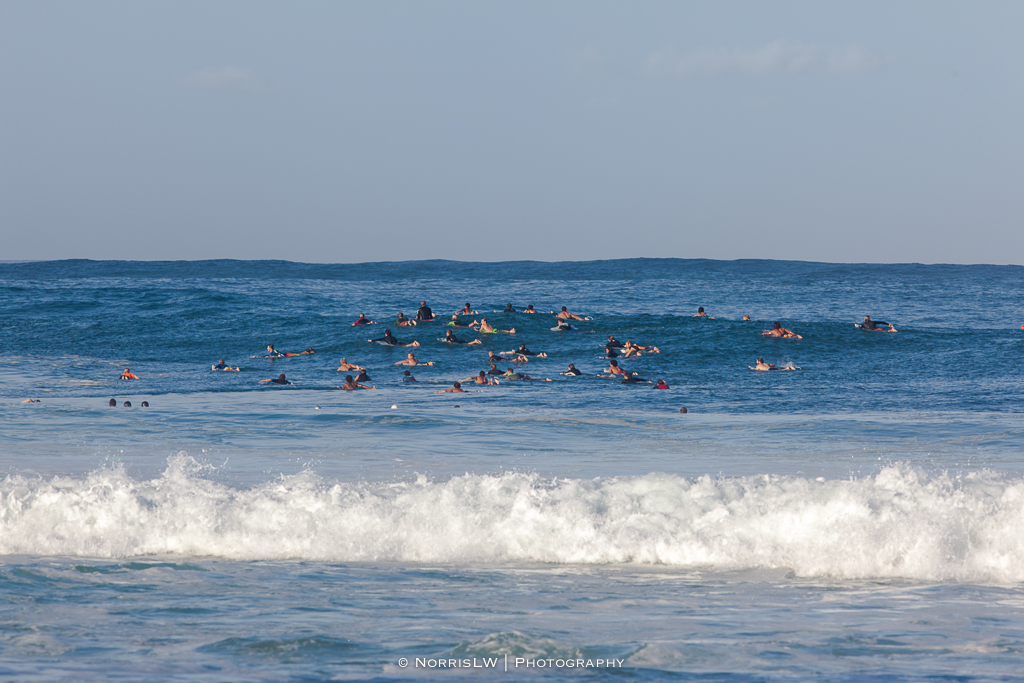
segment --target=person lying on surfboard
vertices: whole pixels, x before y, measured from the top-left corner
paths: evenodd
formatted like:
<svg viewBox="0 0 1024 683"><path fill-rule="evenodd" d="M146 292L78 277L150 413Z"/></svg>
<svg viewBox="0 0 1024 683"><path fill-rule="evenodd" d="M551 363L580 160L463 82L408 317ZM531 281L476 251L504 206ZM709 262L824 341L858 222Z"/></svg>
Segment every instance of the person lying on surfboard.
<svg viewBox="0 0 1024 683"><path fill-rule="evenodd" d="M212 370L217 371L233 371L237 372L240 371L240 367L232 367L226 364L225 359L221 358L218 362L218 364L212 366Z"/></svg>
<svg viewBox="0 0 1024 683"><path fill-rule="evenodd" d="M412 366L416 366L420 365L427 366L434 366L434 361L425 362L421 362L416 359L413 352L409 352L406 359L396 362L395 365Z"/></svg>
<svg viewBox="0 0 1024 683"><path fill-rule="evenodd" d="M593 318L587 317L582 317L572 313L568 312L566 306L562 306L560 311L557 315L558 319L566 320L570 319L583 321L586 320L590 320Z"/></svg>
<svg viewBox="0 0 1024 683"><path fill-rule="evenodd" d="M287 385L291 385L293 382L288 381L285 374L280 374L278 378L265 379L259 381L259 384L270 384Z"/></svg>
<svg viewBox="0 0 1024 683"><path fill-rule="evenodd" d="M371 324L375 324L377 323L365 317L366 314L360 313L356 321L352 323L353 326L357 326Z"/></svg>
<svg viewBox="0 0 1024 683"><path fill-rule="evenodd" d="M375 389L375 386L369 387L359 384L355 381L351 375L347 375L343 384L341 388L349 391L363 389Z"/></svg>
<svg viewBox="0 0 1024 683"><path fill-rule="evenodd" d="M453 388L448 389L435 392L436 393L472 393L462 389L461 383L457 381L454 383Z"/></svg>
<svg viewBox="0 0 1024 683"><path fill-rule="evenodd" d="M496 380L490 380L485 371L481 371L475 376L463 379L462 382L474 382L481 385L492 385L500 383Z"/></svg>
<svg viewBox="0 0 1024 683"><path fill-rule="evenodd" d="M785 371L798 370L799 368L790 364L780 368L776 368L776 364L765 362L762 357L758 357L756 363L755 367L748 366L750 369L758 371L772 371L776 370L781 371Z"/></svg>
<svg viewBox="0 0 1024 683"><path fill-rule="evenodd" d="M896 332L896 328L890 323L882 321L874 321L866 314L863 324L855 325L855 326L865 330L873 331ZM880 327L878 326L886 326L889 328Z"/></svg>
<svg viewBox="0 0 1024 683"><path fill-rule="evenodd" d="M481 318L478 324L477 322L478 331L484 333L504 333L515 334L515 327L508 330L502 330L495 328L487 322L487 318Z"/></svg>
<svg viewBox="0 0 1024 683"><path fill-rule="evenodd" d="M547 352L533 352L526 348L524 344L520 344L517 350L499 352L503 355L509 355L541 357L547 357Z"/></svg>
<svg viewBox="0 0 1024 683"><path fill-rule="evenodd" d="M803 337L786 328L782 327L780 322L776 321L773 325L773 329L764 331L760 334L767 336L786 338L802 339Z"/></svg>
<svg viewBox="0 0 1024 683"><path fill-rule="evenodd" d="M315 349L308 348L301 352L281 352L276 349L273 344L268 344L267 349L269 358L287 357L305 355L310 355L315 353Z"/></svg>
<svg viewBox="0 0 1024 683"><path fill-rule="evenodd" d="M417 340L410 343L403 343L393 336L390 329L385 329L384 336L380 338L373 339L369 339L366 341L379 343L391 346L412 347L417 347L421 345Z"/></svg>
<svg viewBox="0 0 1024 683"><path fill-rule="evenodd" d="M481 340L476 339L468 341L460 339L456 336L452 330L447 330L445 337L442 341L452 344L465 345L482 344Z"/></svg>
<svg viewBox="0 0 1024 683"><path fill-rule="evenodd" d="M346 358L340 358L340 365L337 369L337 371L362 371L366 369L364 367L356 364L352 364L347 362Z"/></svg>

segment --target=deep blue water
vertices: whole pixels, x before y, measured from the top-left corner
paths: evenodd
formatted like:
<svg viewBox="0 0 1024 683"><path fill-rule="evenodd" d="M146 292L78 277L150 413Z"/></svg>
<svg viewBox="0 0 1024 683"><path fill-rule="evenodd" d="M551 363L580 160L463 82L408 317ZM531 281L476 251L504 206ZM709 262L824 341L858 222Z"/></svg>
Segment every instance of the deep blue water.
<svg viewBox="0 0 1024 683"><path fill-rule="evenodd" d="M0 676L18 680L212 680L621 678L747 680L1005 680L1017 676L1024 632L1024 268L1015 266L900 265L645 259L623 261L479 263L448 261L329 265L261 261L0 263L0 467ZM549 353L517 368L547 382L505 382L460 395L434 393L487 368L486 354L519 345ZM425 299L441 320L393 331L400 340L419 340L416 384L401 383L403 350L369 344L401 311L411 317ZM662 390L596 376L609 366L602 347L609 334L661 348L621 366L672 387ZM457 334L484 344L456 348L441 342L445 320L466 302L510 335ZM367 367L376 391L341 392L341 357ZM562 307L593 319L556 333L551 313ZM895 335L856 329L864 314L895 324ZM771 339L759 334L777 320L804 339ZM475 658L500 658L499 668L437 668ZM286 352L315 348L315 355L269 359L266 344ZM750 371L758 356L794 372ZM587 374L573 379L559 375L571 361ZM284 372L293 386L258 385ZM506 302L541 314L501 314ZM211 372L220 357L242 372ZM359 312L383 324L353 328ZM534 662L505 672L506 657ZM126 366L140 379L117 379ZM694 318L699 305L715 319ZM536 667L546 657L563 665Z"/></svg>

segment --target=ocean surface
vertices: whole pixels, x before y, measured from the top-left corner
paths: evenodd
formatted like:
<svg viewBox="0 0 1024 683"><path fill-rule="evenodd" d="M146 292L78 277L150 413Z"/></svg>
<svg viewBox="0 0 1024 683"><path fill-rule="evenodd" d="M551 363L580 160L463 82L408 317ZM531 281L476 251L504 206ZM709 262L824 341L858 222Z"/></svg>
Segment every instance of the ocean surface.
<svg viewBox="0 0 1024 683"><path fill-rule="evenodd" d="M0 264L0 679L24 681L614 680L631 681L1019 681L1024 657L1024 267L643 259L593 262L474 263L449 261L324 265L268 261L148 262L65 261ZM549 355L516 366L538 381L505 381L464 394L436 393L487 368L487 351L509 351L520 344ZM669 390L603 377L607 335L661 349L618 363ZM443 344L446 320L466 303L508 334L456 333L481 345ZM374 390L342 391L341 357L366 367ZM391 326L399 311L411 316L425 299L439 320L412 327ZM560 307L591 318L564 332L551 330ZM418 382L403 383L401 361L409 351L435 365L410 368ZM896 334L856 329L865 315L894 324ZM414 350L368 343L389 328ZM762 336L777 320L803 339ZM506 303L535 306L539 314L502 313ZM754 372L756 357L793 371ZM281 351L313 354L270 359L267 344ZM212 371L221 357L241 372ZM293 385L258 384L283 373ZM361 312L380 324L351 326ZM561 376L571 362L585 375ZM118 380L129 366L138 380Z"/></svg>

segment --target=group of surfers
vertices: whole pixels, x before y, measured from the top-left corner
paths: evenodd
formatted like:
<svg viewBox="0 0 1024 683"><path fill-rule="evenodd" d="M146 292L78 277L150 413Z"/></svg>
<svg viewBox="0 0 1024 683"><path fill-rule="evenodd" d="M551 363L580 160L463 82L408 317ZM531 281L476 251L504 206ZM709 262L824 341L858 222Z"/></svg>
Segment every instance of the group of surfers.
<svg viewBox="0 0 1024 683"><path fill-rule="evenodd" d="M547 353L531 351L522 343L514 350L488 353L489 369L455 383L453 387L443 392L464 392L461 382L497 385L501 379L515 380L553 381L549 378L534 378L511 367L500 370L497 363L510 360L517 363L527 362L530 357L547 358ZM602 358L609 359L609 367L599 377L622 377L625 384L653 383L659 389L669 388L663 379L654 383L620 367L616 359L639 357L646 353L661 353L657 346L636 344L631 339L621 343L610 334ZM479 315L468 302L453 314L447 324L451 327L473 329L481 333L502 333L515 334L515 327L505 330L496 328L484 317L464 324L459 316ZM346 375L342 388L347 390L376 389L375 385L367 386L362 383L371 381L365 367L349 363L343 357L337 371L355 371L357 376ZM437 319L426 301L421 301L415 319L408 319L400 311L394 324L398 326L413 326L420 322L429 322ZM385 329L383 336L366 341L394 347L420 347L419 341L404 342L397 339L389 329ZM559 320L559 329L569 328L569 321L593 320L588 316L581 316L568 311L566 306L562 306L560 312L550 311ZM771 329L763 331L761 335L790 339L803 339L801 335L784 327L777 320ZM874 331L897 332L891 323L874 320L866 314L863 324L855 325L863 330ZM312 347L299 352L279 352L272 343L267 345L269 359L316 354ZM449 328L441 341L455 345L480 345L483 341L461 339ZM779 368L760 357L750 369L761 371L800 369L791 365ZM409 352L407 358L394 364L400 366L433 366L434 361L422 362L416 359L413 352ZM292 385L283 372L278 377L260 380L260 384ZM531 303L519 312L508 302L503 312L534 314L538 312ZM212 370L241 372L241 367L231 367L222 357ZM361 313L352 326L378 324ZM568 369L560 374L567 376L578 376L584 374L570 363ZM119 379L132 380L139 378L126 367ZM405 369L403 382L417 382L410 370ZM699 307L694 317L713 319L703 308ZM750 316L745 314L742 319L749 322Z"/></svg>

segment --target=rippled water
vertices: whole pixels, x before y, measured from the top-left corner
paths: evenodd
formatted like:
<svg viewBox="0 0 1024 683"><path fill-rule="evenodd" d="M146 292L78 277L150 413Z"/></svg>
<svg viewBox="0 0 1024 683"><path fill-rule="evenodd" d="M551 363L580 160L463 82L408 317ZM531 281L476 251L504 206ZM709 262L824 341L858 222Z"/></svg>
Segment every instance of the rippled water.
<svg viewBox="0 0 1024 683"><path fill-rule="evenodd" d="M421 263L317 265L265 262L148 263L68 262L1 264L0 441L0 675L18 680L253 680L551 678L802 680L926 679L1005 680L1018 675L1024 620L1024 469L1022 267L637 260L590 263ZM453 348L440 342L441 323L394 329L398 338L420 340L415 386L400 382L402 350L367 344L384 326L351 327L359 312L386 323L400 310L412 316L421 298L446 317L467 301L509 335L481 335L483 346ZM487 367L486 350L509 350L515 342L550 354L519 369L554 382L507 382L460 395L434 393ZM663 353L620 361L624 367L671 384L667 392L599 377L606 335L658 345ZM376 391L339 392L339 357L367 366ZM569 333L552 332L550 311L562 306L594 317ZM865 333L852 326L867 314L896 324L897 334ZM769 339L758 334L777 319L804 339ZM798 371L757 373L747 369L757 356ZM268 342L287 352L315 347L313 356L267 359ZM507 301L546 312L535 316L499 314ZM256 381L285 372L295 385L269 388ZM569 379L558 374L571 361L589 375ZM222 356L242 373L210 372ZM116 379L129 365L140 380ZM693 318L700 305L716 319ZM106 407L110 397L135 407Z"/></svg>

